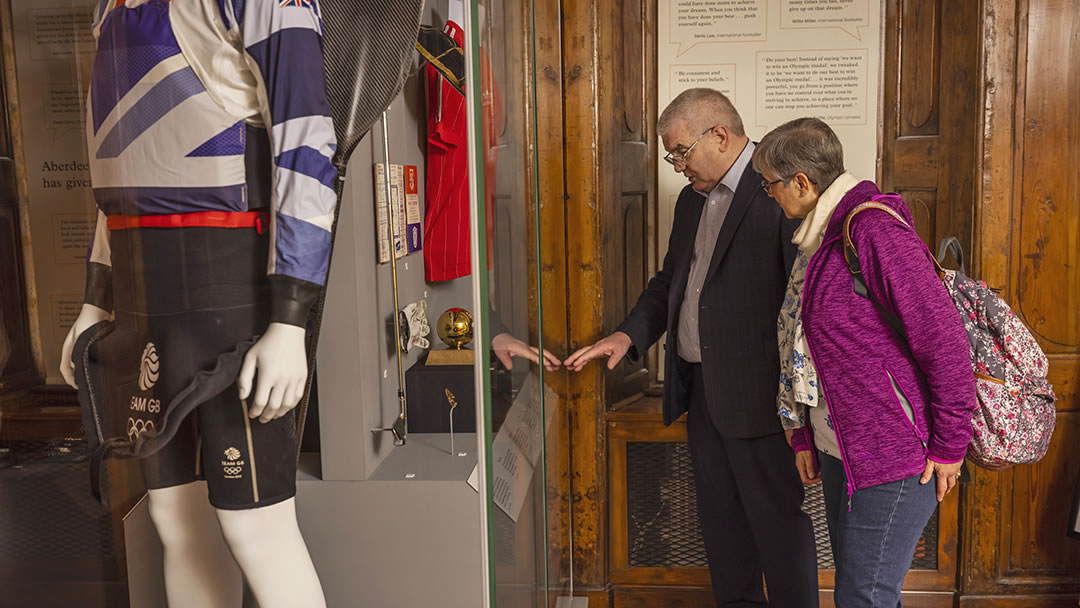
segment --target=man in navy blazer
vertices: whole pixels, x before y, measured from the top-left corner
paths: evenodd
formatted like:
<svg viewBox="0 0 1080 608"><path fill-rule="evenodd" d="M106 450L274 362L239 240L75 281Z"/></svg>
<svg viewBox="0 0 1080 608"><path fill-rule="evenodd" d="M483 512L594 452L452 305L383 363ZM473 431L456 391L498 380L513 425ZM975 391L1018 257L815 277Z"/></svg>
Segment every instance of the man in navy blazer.
<svg viewBox="0 0 1080 608"><path fill-rule="evenodd" d="M803 608L818 606L816 553L811 520L801 511L803 488L777 415L779 364L777 318L796 250L790 239L799 222L786 219L765 192L769 187L753 169L749 160L755 144L746 137L740 116L726 96L712 89L690 89L677 96L660 116L657 129L668 153L664 158L690 181L677 200L667 253L661 271L651 279L630 313L613 334L575 352L564 363L576 372L594 358L606 356L611 369L625 356L637 359L666 332L663 404L664 422L669 425L687 411L687 432L694 469L699 513L716 601L721 606L773 606ZM762 584L762 574L768 587L768 602Z"/></svg>

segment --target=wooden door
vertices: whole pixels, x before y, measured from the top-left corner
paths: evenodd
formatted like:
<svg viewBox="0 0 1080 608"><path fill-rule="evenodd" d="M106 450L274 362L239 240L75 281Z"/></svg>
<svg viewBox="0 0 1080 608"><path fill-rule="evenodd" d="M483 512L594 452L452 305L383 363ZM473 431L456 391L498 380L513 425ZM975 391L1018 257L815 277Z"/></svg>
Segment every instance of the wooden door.
<svg viewBox="0 0 1080 608"><path fill-rule="evenodd" d="M1080 586L1080 542L1065 537L1066 520L1080 475L1080 243L1080 70L1080 5L1074 0L986 0L980 20L985 24L984 87L979 145L982 165L978 173L976 274L998 289L1033 332L1050 359L1049 378L1057 395L1057 427L1047 456L1037 464L1015 467L999 474L977 469L965 500L964 606L1000 605L1002 595L1014 596L1009 606L1075 606Z"/></svg>

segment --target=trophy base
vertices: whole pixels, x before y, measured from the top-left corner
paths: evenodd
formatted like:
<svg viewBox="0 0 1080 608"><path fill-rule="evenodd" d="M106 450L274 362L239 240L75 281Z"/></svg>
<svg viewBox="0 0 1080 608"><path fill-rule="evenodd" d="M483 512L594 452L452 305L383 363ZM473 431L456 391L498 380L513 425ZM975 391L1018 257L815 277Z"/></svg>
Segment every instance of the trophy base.
<svg viewBox="0 0 1080 608"><path fill-rule="evenodd" d="M467 349L448 349L434 350L429 351L426 359L425 364L429 366L436 365L474 365L474 351Z"/></svg>

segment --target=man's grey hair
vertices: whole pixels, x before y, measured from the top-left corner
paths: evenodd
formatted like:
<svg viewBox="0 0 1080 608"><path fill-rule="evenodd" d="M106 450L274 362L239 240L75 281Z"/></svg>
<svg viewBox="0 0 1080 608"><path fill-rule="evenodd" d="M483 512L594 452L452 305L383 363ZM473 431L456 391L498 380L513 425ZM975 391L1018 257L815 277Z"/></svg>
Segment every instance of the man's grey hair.
<svg viewBox="0 0 1080 608"><path fill-rule="evenodd" d="M839 176L845 172L842 145L834 131L822 120L810 117L804 117L787 122L768 132L755 147L752 158L753 169L760 173L768 171L787 183L798 173L803 173L817 185L818 192L823 192Z"/></svg>
<svg viewBox="0 0 1080 608"><path fill-rule="evenodd" d="M657 132L661 137L672 129L677 122L684 121L693 138L717 124L724 126L734 135L738 137L746 136L741 117L727 96L717 90L706 88L690 88L681 93L662 111L657 124Z"/></svg>

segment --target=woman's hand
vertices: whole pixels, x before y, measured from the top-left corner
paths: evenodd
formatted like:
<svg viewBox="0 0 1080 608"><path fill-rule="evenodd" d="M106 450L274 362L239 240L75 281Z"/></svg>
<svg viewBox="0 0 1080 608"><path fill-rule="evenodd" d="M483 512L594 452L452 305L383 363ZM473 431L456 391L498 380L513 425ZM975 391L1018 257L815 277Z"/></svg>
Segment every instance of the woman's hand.
<svg viewBox="0 0 1080 608"><path fill-rule="evenodd" d="M927 459L926 467L919 482L926 485L936 474L937 482L937 499L940 503L945 496L956 484L964 461L948 464L939 463L928 458Z"/></svg>
<svg viewBox="0 0 1080 608"><path fill-rule="evenodd" d="M815 471L811 452L808 449L795 453L795 463L801 479L804 484L815 484L821 482L820 471Z"/></svg>

